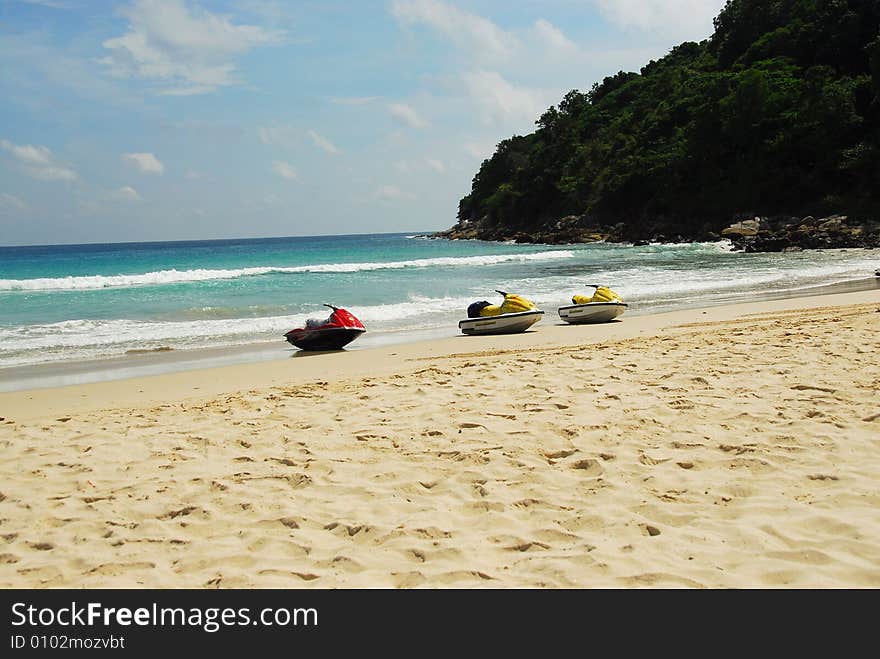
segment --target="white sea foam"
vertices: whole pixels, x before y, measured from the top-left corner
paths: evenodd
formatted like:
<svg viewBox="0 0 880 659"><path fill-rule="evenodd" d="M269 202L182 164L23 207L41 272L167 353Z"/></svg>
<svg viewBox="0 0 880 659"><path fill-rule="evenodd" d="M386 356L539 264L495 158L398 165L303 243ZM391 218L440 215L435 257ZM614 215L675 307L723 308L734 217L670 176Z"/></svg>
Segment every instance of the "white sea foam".
<svg viewBox="0 0 880 659"><path fill-rule="evenodd" d="M335 264L283 269L302 273L312 268L335 268L334 273L384 268L478 265L526 260L538 262L538 266L506 269L502 287L533 299L552 319L557 306L568 303L572 294L589 292L588 284L596 283L612 287L630 303L630 314L660 308L671 308L736 299L748 299L763 293L799 289L830 283L863 278L876 269L876 254L862 251L779 254L722 254L717 243L673 249L647 246L643 252L603 246L600 251L577 248L563 250L475 257L456 257L382 263ZM319 305L289 314L283 304L236 307L232 298L229 306L195 306L149 320L117 319L84 319L45 324L0 327L0 366L124 355L129 350L181 349L240 345L260 341L283 341L282 334L311 317L326 317L329 311ZM470 303L481 298L498 302L491 276L476 269L458 272L447 290L446 284L432 288L437 293L392 297L390 291L372 299L386 303L357 305L346 302L345 306L363 320L369 332L402 331L429 329L458 334L457 323ZM227 272L244 277L256 271L275 272L276 267L223 271L189 271L185 276L195 272ZM447 273L428 272L416 280L441 280ZM540 260L564 259L546 266ZM349 294L347 300L359 299L358 294ZM564 261L574 254L582 258Z"/></svg>
<svg viewBox="0 0 880 659"><path fill-rule="evenodd" d="M291 267L266 266L235 269L198 269L181 271L174 269L138 274L71 276L60 278L39 278L22 280L10 279L0 279L0 291L89 290L138 286L153 286L274 274L323 273L350 273L379 270L413 268L481 266L515 262L530 262L572 258L575 253L569 250L554 250L539 252L472 256L464 257L442 257L390 262L340 263L317 264Z"/></svg>
<svg viewBox="0 0 880 659"><path fill-rule="evenodd" d="M604 268L585 268L584 274L567 274L527 278L517 282L517 291L525 294L543 308L552 310L557 306L568 303L572 295L591 293L590 283L609 286L629 302L631 310L681 307L704 303L711 304L721 300L749 299L767 293L782 294L838 282L854 281L864 279L875 256L868 252L853 251L848 253L826 253L824 261L816 262L816 255L780 254L730 255L733 260L715 262L715 267L688 267L686 259L681 265L646 259L636 267L631 260L627 267L608 268L609 263L603 263ZM717 243L705 245L712 250Z"/></svg>
<svg viewBox="0 0 880 659"><path fill-rule="evenodd" d="M39 362L90 358L117 355L133 349L155 349L161 347L186 348L239 345L261 340L283 340L282 335L291 328L303 325L308 318L324 318L330 313L326 308L316 308L313 312L281 316L173 321L97 320L70 320L56 323L5 328L0 328L0 367ZM453 319L462 314L472 299L448 297L440 298L413 297L407 302L366 306L349 306L345 307L367 324L368 330L424 329L446 321L454 331Z"/></svg>
<svg viewBox="0 0 880 659"><path fill-rule="evenodd" d="M802 268L791 262L787 267L755 263L744 266L702 270L653 266L615 270L596 270L580 278L556 276L538 279L522 289L529 290L533 297L540 298L556 292L581 293L587 291L592 283L609 286L626 298L634 299L659 299L675 297L702 296L708 293L726 294L739 292L746 296L771 290L780 292L864 278L867 266L861 263L846 263L804 264Z"/></svg>

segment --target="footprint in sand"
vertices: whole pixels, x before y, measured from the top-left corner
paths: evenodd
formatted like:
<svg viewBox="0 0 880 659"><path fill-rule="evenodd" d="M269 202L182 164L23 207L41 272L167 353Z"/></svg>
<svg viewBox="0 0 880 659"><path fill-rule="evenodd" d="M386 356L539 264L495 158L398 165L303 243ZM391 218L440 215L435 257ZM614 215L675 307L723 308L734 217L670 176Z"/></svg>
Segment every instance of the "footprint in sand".
<svg viewBox="0 0 880 659"><path fill-rule="evenodd" d="M174 519L178 517L190 515L193 512L197 510L197 506L188 506L177 510L173 510L166 513L162 515L158 516L158 519Z"/></svg>
<svg viewBox="0 0 880 659"><path fill-rule="evenodd" d="M594 459L586 459L575 462L572 466L573 469L584 471L584 475L593 477L603 475L604 470L598 461Z"/></svg>
<svg viewBox="0 0 880 659"><path fill-rule="evenodd" d="M532 550L547 550L551 548L551 545L538 541L523 541L504 548L513 551L524 552Z"/></svg>
<svg viewBox="0 0 880 659"><path fill-rule="evenodd" d="M419 550L415 549L408 549L403 553L410 556L418 562L424 563L427 559L425 553Z"/></svg>
<svg viewBox="0 0 880 659"><path fill-rule="evenodd" d="M488 429L482 424L471 422L464 422L458 424L459 432L460 434L463 429L482 429L482 431L488 432Z"/></svg>
<svg viewBox="0 0 880 659"><path fill-rule="evenodd" d="M411 571L413 572L401 573L396 572L390 573L393 579L393 583L396 588L414 588L423 584L426 582L426 577L421 573L417 571Z"/></svg>
<svg viewBox="0 0 880 659"><path fill-rule="evenodd" d="M51 543L45 542L39 542L35 543L30 543L30 547L36 550L41 551L48 551L53 549L55 547Z"/></svg>
<svg viewBox="0 0 880 659"><path fill-rule="evenodd" d="M274 569L269 568L260 570L256 573L260 576L268 576L285 577L289 576L296 577L304 581L312 581L321 577L318 574L284 570Z"/></svg>
<svg viewBox="0 0 880 659"><path fill-rule="evenodd" d="M154 563L150 562L132 562L130 563L106 563L90 569L85 572L85 574L90 574L106 576L117 576L133 570L150 570L156 567Z"/></svg>
<svg viewBox="0 0 880 659"><path fill-rule="evenodd" d="M577 449L565 449L556 451L548 452L544 452L543 455L547 458L552 460L556 460L568 457L572 455L577 452Z"/></svg>
<svg viewBox="0 0 880 659"><path fill-rule="evenodd" d="M268 458L265 458L264 461L272 461L276 462L285 466L289 466L293 467L298 466L297 462L289 458L281 458L272 457Z"/></svg>

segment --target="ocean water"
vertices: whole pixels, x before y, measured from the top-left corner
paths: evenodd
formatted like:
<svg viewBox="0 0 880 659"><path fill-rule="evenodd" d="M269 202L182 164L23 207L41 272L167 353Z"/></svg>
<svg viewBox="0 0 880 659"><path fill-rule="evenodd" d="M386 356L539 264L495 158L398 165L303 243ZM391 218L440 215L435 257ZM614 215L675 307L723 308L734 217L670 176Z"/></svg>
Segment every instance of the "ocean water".
<svg viewBox="0 0 880 659"><path fill-rule="evenodd" d="M751 299L766 293L788 294L815 287L871 277L880 260L877 250L833 250L778 254L747 254L732 251L727 242L640 246L601 244L559 246L435 240L404 234L363 235L232 240L16 247L0 247L0 384L8 367L89 360L170 350L182 355L189 349L284 341L283 333L312 317L327 317L325 302L348 308L364 322L373 341L396 342L417 335L454 336L470 302L481 300L500 303L496 288L525 295L547 311L547 321L556 322L555 307L570 303L572 294L591 292L590 283L611 286L630 304L627 315ZM362 339L349 347L359 349Z"/></svg>

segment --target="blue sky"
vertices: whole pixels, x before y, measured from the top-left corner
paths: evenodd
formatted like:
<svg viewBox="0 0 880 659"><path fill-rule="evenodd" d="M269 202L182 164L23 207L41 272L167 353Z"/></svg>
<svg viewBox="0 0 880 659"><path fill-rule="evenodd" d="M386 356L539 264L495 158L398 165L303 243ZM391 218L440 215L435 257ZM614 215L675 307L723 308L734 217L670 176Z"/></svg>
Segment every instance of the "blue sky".
<svg viewBox="0 0 880 659"><path fill-rule="evenodd" d="M637 70L683 41L706 39L724 0L354 0L300 1L129 0L122 2L75 0L0 0L0 189L0 245L280 236L439 230L453 225L459 199L469 192L472 177L500 140L533 131L536 118L571 89L588 90L593 83L620 70Z"/></svg>

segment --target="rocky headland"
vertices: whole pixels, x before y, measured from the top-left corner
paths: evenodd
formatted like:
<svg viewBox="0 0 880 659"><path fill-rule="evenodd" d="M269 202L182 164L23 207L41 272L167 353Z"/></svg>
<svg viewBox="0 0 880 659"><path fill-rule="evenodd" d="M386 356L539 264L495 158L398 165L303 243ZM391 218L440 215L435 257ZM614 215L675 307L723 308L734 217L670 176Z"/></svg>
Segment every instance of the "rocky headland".
<svg viewBox="0 0 880 659"><path fill-rule="evenodd" d="M605 241L622 243L710 241L727 238L745 252L776 252L806 249L880 247L880 12L877 1L728 0L714 21L715 32L705 41L682 43L636 71L619 71L584 91L573 89L536 119L534 132L502 139L474 175L470 191L459 200L456 226L436 236L553 244Z"/></svg>
<svg viewBox="0 0 880 659"><path fill-rule="evenodd" d="M627 223L603 224L592 221L586 216L568 216L527 231L472 221L462 221L447 230L431 234L431 238L464 239L543 244L569 244L599 242L626 243L636 244L715 241L729 239L736 249L748 252L788 252L810 249L857 248L880 248L880 221L861 219L838 214L822 217L807 216L799 217L786 215L762 216L749 214L733 218L727 226L708 225L687 234L670 231L668 222L659 222L654 226L647 225L636 234Z"/></svg>

